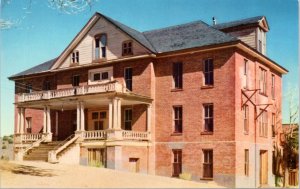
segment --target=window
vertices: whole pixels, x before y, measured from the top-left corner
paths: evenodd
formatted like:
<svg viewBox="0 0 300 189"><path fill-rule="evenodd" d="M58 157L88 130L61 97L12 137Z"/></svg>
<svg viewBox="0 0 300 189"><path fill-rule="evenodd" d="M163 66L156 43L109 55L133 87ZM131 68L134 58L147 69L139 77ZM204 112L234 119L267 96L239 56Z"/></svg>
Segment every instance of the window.
<svg viewBox="0 0 300 189"><path fill-rule="evenodd" d="M97 59L106 58L106 50L107 42L107 38L106 34L101 34L96 36L95 37L95 52L94 57L97 61Z"/></svg>
<svg viewBox="0 0 300 189"><path fill-rule="evenodd" d="M124 115L125 113L125 130L132 130L132 109L125 109Z"/></svg>
<svg viewBox="0 0 300 189"><path fill-rule="evenodd" d="M75 51L72 53L71 62L72 63L79 63L79 51Z"/></svg>
<svg viewBox="0 0 300 189"><path fill-rule="evenodd" d="M105 68L101 68L89 70L89 79L88 83L89 85L102 83L110 81L113 79L113 67L107 67Z"/></svg>
<svg viewBox="0 0 300 189"><path fill-rule="evenodd" d="M244 62L244 88L247 89L248 89L248 71L249 73L248 66L248 60L245 59Z"/></svg>
<svg viewBox="0 0 300 189"><path fill-rule="evenodd" d="M32 91L32 85L30 84L26 84L25 89L25 93L31 93Z"/></svg>
<svg viewBox="0 0 300 189"><path fill-rule="evenodd" d="M132 91L132 68L125 68L124 72L124 76L126 85L126 88L131 91Z"/></svg>
<svg viewBox="0 0 300 189"><path fill-rule="evenodd" d="M245 149L244 156L245 154L244 161L244 172L245 176L249 176L249 150L247 149Z"/></svg>
<svg viewBox="0 0 300 189"><path fill-rule="evenodd" d="M182 85L183 69L183 64L180 62L176 63L173 63L173 78L174 88L177 89L182 89Z"/></svg>
<svg viewBox="0 0 300 189"><path fill-rule="evenodd" d="M265 137L267 137L268 129L267 125L268 126L267 120L268 118L267 111L261 109L262 113L259 118L259 130L260 136Z"/></svg>
<svg viewBox="0 0 300 189"><path fill-rule="evenodd" d="M106 120L106 111L101 111L103 112L92 112L92 120L94 128L94 130L102 130L104 129L104 125Z"/></svg>
<svg viewBox="0 0 300 189"><path fill-rule="evenodd" d="M182 107L180 106L174 106L173 108L174 128L174 133L182 133Z"/></svg>
<svg viewBox="0 0 300 189"><path fill-rule="evenodd" d="M203 105L204 111L204 132L213 132L213 126L214 128L213 119L213 104L205 104Z"/></svg>
<svg viewBox="0 0 300 189"><path fill-rule="evenodd" d="M26 131L27 133L31 133L32 129L32 117L26 117Z"/></svg>
<svg viewBox="0 0 300 189"><path fill-rule="evenodd" d="M276 119L274 118L276 118L274 113L272 113L272 137L275 137L275 131Z"/></svg>
<svg viewBox="0 0 300 189"><path fill-rule="evenodd" d="M106 157L105 159L106 155L105 154L106 152L104 148L89 148L88 151L88 164L89 166L106 167Z"/></svg>
<svg viewBox="0 0 300 189"><path fill-rule="evenodd" d="M43 86L43 90L50 90L51 89L51 85L50 81L44 81Z"/></svg>
<svg viewBox="0 0 300 189"><path fill-rule="evenodd" d="M213 71L214 67L213 63L213 59L206 59L204 62L204 85L213 85L214 83L214 78Z"/></svg>
<svg viewBox="0 0 300 189"><path fill-rule="evenodd" d="M174 149L172 150L173 154L173 171L172 176L175 177L179 177L179 174L183 173L182 172L182 150L180 149Z"/></svg>
<svg viewBox="0 0 300 189"><path fill-rule="evenodd" d="M249 130L249 107L248 105L244 105L243 108L243 113L244 127L244 133L247 134L248 134Z"/></svg>
<svg viewBox="0 0 300 189"><path fill-rule="evenodd" d="M78 75L74 75L72 79L72 86L79 86L80 80L80 76Z"/></svg>
<svg viewBox="0 0 300 189"><path fill-rule="evenodd" d="M277 174L276 171L276 156L275 151L272 151L272 172L275 176Z"/></svg>
<svg viewBox="0 0 300 189"><path fill-rule="evenodd" d="M123 41L122 48L122 56L131 55L133 54L132 47L132 41L125 41L124 43Z"/></svg>
<svg viewBox="0 0 300 189"><path fill-rule="evenodd" d="M275 75L272 74L271 88L271 94L273 99L275 99Z"/></svg>
<svg viewBox="0 0 300 189"><path fill-rule="evenodd" d="M267 83L266 77L267 75L266 69L265 71L263 68L260 68L260 73L259 82L260 90L260 94L262 94L266 95Z"/></svg>
<svg viewBox="0 0 300 189"><path fill-rule="evenodd" d="M213 150L203 150L203 155L204 159L203 164L203 178L213 178Z"/></svg>
<svg viewBox="0 0 300 189"><path fill-rule="evenodd" d="M260 39L258 42L259 47L258 45L258 51L262 53L262 41Z"/></svg>

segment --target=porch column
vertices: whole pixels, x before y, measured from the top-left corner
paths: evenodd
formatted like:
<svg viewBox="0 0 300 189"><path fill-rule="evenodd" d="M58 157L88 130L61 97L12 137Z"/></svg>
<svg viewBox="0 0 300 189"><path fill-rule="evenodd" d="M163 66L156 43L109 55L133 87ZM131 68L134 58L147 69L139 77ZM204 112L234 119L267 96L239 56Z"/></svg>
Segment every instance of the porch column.
<svg viewBox="0 0 300 189"><path fill-rule="evenodd" d="M76 131L79 131L80 129L79 125L80 127L80 102L77 102L77 127Z"/></svg>
<svg viewBox="0 0 300 189"><path fill-rule="evenodd" d="M109 119L108 128L111 129L112 129L113 114L113 104L111 100L109 103Z"/></svg>
<svg viewBox="0 0 300 189"><path fill-rule="evenodd" d="M121 99L119 98L114 98L113 101L113 127L115 129L121 129Z"/></svg>
<svg viewBox="0 0 300 189"><path fill-rule="evenodd" d="M21 108L20 119L20 134L23 134L24 132L24 121L25 117L24 119L25 114L24 116L25 112L25 108Z"/></svg>
<svg viewBox="0 0 300 189"><path fill-rule="evenodd" d="M43 133L46 133L47 132L46 127L47 129L47 112L46 114L47 110L47 108L45 105L43 113Z"/></svg>
<svg viewBox="0 0 300 189"><path fill-rule="evenodd" d="M56 117L55 122L56 120L55 127L55 136L58 136L58 111L56 111L55 114L55 119Z"/></svg>
<svg viewBox="0 0 300 189"><path fill-rule="evenodd" d="M46 111L47 117L46 115L47 119L47 133L51 133L51 120L50 107L48 106L46 108L47 110Z"/></svg>
<svg viewBox="0 0 300 189"><path fill-rule="evenodd" d="M16 108L18 109L17 116L17 120L16 129L16 133L20 133L20 122L21 112L21 108Z"/></svg>
<svg viewBox="0 0 300 189"><path fill-rule="evenodd" d="M147 132L151 132L151 104L148 104L147 107Z"/></svg>
<svg viewBox="0 0 300 189"><path fill-rule="evenodd" d="M117 100L118 104L117 109L118 107L117 112L118 112L117 117L117 128L120 129L121 129L121 99L120 98Z"/></svg>
<svg viewBox="0 0 300 189"><path fill-rule="evenodd" d="M85 119L84 110L84 106L83 102L80 102L80 106L81 104L80 109L80 130L83 131L86 129L84 127L85 123Z"/></svg>

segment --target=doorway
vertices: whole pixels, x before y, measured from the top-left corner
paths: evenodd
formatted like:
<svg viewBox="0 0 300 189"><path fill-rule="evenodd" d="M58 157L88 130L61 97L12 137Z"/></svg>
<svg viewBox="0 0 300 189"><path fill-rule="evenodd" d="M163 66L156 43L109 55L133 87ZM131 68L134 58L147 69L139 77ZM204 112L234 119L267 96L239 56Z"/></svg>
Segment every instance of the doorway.
<svg viewBox="0 0 300 189"><path fill-rule="evenodd" d="M130 168L129 168L131 172L135 172L138 173L139 171L139 158L129 158L129 160Z"/></svg>
<svg viewBox="0 0 300 189"><path fill-rule="evenodd" d="M268 184L268 151L264 150L261 150L260 153L260 185L264 185Z"/></svg>

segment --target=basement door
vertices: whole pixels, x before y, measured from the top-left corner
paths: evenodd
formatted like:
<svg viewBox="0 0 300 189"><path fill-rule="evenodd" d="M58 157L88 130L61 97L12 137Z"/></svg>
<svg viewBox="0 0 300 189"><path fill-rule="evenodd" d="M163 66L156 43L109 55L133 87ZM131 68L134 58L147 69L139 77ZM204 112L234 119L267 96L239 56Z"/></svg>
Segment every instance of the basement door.
<svg viewBox="0 0 300 189"><path fill-rule="evenodd" d="M264 185L268 184L268 154L266 150L261 150L260 153L260 185Z"/></svg>
<svg viewBox="0 0 300 189"><path fill-rule="evenodd" d="M130 168L129 168L131 172L139 172L139 158L129 158L129 162Z"/></svg>

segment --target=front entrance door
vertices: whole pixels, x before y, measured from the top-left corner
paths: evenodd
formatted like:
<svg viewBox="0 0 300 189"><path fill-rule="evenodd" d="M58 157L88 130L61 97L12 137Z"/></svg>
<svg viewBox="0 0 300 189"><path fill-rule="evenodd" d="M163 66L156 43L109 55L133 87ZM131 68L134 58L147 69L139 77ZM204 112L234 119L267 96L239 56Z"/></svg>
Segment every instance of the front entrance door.
<svg viewBox="0 0 300 189"><path fill-rule="evenodd" d="M91 111L90 116L91 114L89 121L90 128L88 129L93 130L104 130L108 128L108 118L107 111L105 110L101 110L103 111Z"/></svg>
<svg viewBox="0 0 300 189"><path fill-rule="evenodd" d="M130 171L133 172L139 172L139 158L129 158L130 167Z"/></svg>
<svg viewBox="0 0 300 189"><path fill-rule="evenodd" d="M268 184L268 154L266 150L261 150L260 153L260 185L264 185Z"/></svg>

